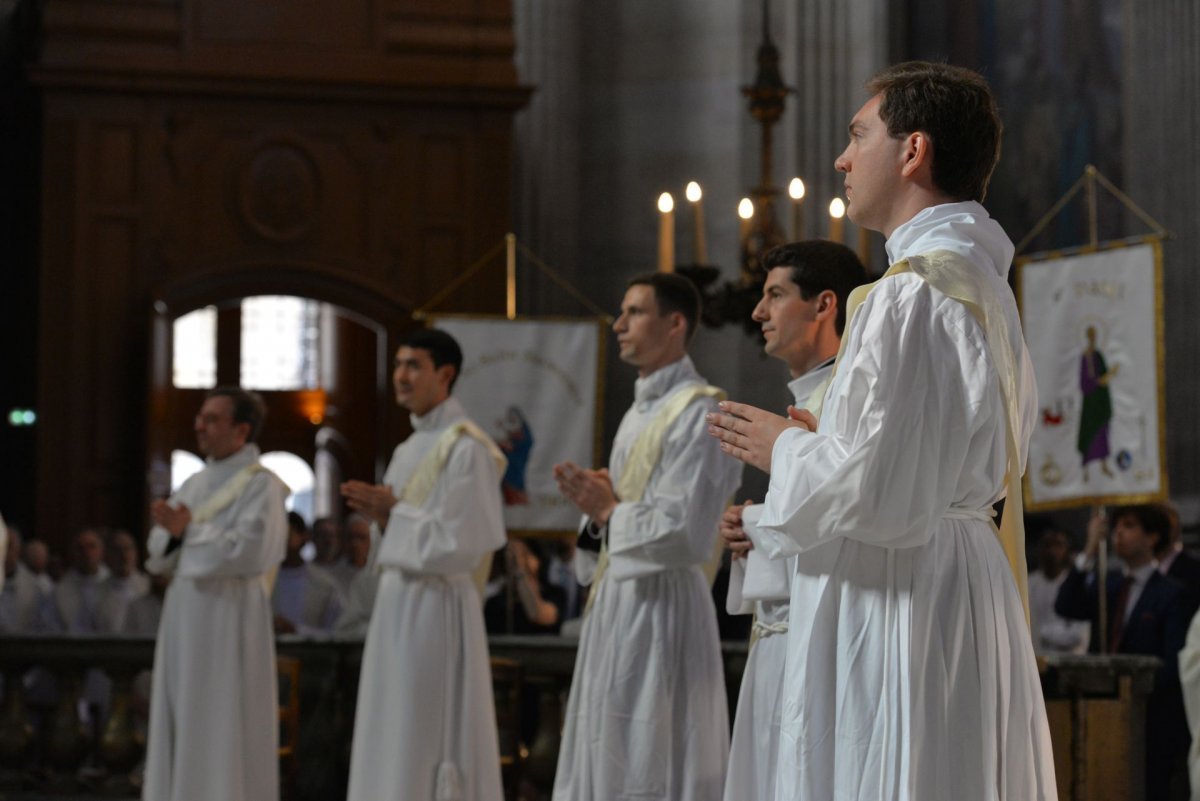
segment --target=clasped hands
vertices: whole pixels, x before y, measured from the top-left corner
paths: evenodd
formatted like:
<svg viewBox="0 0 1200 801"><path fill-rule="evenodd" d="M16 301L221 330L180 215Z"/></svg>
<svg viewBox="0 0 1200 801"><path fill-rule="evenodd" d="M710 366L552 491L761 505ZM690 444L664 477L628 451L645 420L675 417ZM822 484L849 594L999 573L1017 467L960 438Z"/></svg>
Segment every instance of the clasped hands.
<svg viewBox="0 0 1200 801"><path fill-rule="evenodd" d="M789 406L785 417L748 405L723 400L719 405L720 412L709 413L706 417L709 435L719 440L722 451L765 472L770 473L772 449L777 438L785 429L793 427L808 431L815 431L818 422L810 412Z"/></svg>
<svg viewBox="0 0 1200 801"><path fill-rule="evenodd" d="M553 472L561 494L569 500L595 523L602 526L607 524L618 502L607 468L596 470L583 468L570 460L554 466Z"/></svg>
<svg viewBox="0 0 1200 801"><path fill-rule="evenodd" d="M381 531L386 530L391 510L398 500L389 486L382 484L377 485L358 480L350 480L340 484L340 491L351 509L362 514L377 523Z"/></svg>
<svg viewBox="0 0 1200 801"><path fill-rule="evenodd" d="M178 539L182 537L192 518L190 510L186 505L180 504L173 506L167 500L159 499L152 502L150 512L153 522L166 530L172 539Z"/></svg>

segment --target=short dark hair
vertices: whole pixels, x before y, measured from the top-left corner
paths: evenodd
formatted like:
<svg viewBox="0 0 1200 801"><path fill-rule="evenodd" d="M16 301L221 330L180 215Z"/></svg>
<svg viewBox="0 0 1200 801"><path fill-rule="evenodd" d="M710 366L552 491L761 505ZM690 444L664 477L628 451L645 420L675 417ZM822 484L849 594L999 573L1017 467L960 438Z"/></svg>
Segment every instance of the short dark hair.
<svg viewBox="0 0 1200 801"><path fill-rule="evenodd" d="M627 288L639 285L647 285L652 287L660 315L679 313L684 316L687 327L685 342L690 341L695 331L700 316L702 302L700 294L694 283L689 279L674 273L656 272L636 276L628 282Z"/></svg>
<svg viewBox="0 0 1200 801"><path fill-rule="evenodd" d="M445 331L434 328L419 328L408 333L401 340L398 346L424 350L429 353L435 368L450 364L455 370L448 389L452 390L461 372L463 357L461 348L455 339Z"/></svg>
<svg viewBox="0 0 1200 801"><path fill-rule="evenodd" d="M778 267L791 267L791 281L798 286L803 300L809 300L821 292L827 290L835 292L838 304L835 328L839 338L843 333L846 321L846 310L849 293L855 288L867 282L866 271L855 252L842 244L825 240L810 240L783 244L772 249L763 256L763 267L767 272Z"/></svg>
<svg viewBox="0 0 1200 801"><path fill-rule="evenodd" d="M206 395L205 399L222 396L228 397L233 405L233 419L235 423L247 423L250 428L247 438L247 442L255 442L261 432L266 416L266 406L261 396L254 392L237 387L223 386L209 391Z"/></svg>
<svg viewBox="0 0 1200 801"><path fill-rule="evenodd" d="M1147 534L1158 534L1158 539L1154 547L1155 555L1162 553L1171 542L1172 521L1169 515L1161 505L1157 504L1133 505L1118 506L1113 509L1110 516L1110 524L1114 525L1123 517L1133 517Z"/></svg>
<svg viewBox="0 0 1200 801"><path fill-rule="evenodd" d="M937 188L958 200L983 201L991 175L999 159L1003 127L995 99L986 81L976 72L960 67L920 61L911 61L884 68L867 83L866 88L872 95L883 94L878 112L892 138L901 138L917 131L925 133L933 143L932 179Z"/></svg>
<svg viewBox="0 0 1200 801"><path fill-rule="evenodd" d="M303 516L294 510L287 513L287 522L289 530L301 532L306 535L309 533L309 528Z"/></svg>

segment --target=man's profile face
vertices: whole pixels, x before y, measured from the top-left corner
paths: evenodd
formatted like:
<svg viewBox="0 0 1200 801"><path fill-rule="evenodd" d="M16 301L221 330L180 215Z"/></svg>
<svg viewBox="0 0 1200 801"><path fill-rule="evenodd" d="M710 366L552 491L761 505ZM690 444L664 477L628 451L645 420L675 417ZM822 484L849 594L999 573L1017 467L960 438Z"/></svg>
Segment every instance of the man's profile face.
<svg viewBox="0 0 1200 801"><path fill-rule="evenodd" d="M621 305L621 313L612 326L617 336L619 355L622 361L639 368L659 367L670 344L668 339L672 324L672 315L661 315L653 287L644 283L628 287Z"/></svg>
<svg viewBox="0 0 1200 801"><path fill-rule="evenodd" d="M882 95L878 94L866 102L849 124L849 145L835 161L835 169L845 175L844 181L848 217L858 225L890 234L891 227L892 205L897 197L905 145L904 140L891 137L879 113Z"/></svg>
<svg viewBox="0 0 1200 801"><path fill-rule="evenodd" d="M398 404L417 416L423 416L445 400L449 393L449 385L455 370L450 364L435 367L432 356L428 350L401 345L395 356L393 376L393 386Z"/></svg>
<svg viewBox="0 0 1200 801"><path fill-rule="evenodd" d="M230 456L245 445L249 432L249 424L234 422L234 401L229 396L220 395L206 398L195 419L194 428L196 434L198 450L205 456L220 460Z"/></svg>
<svg viewBox="0 0 1200 801"><path fill-rule="evenodd" d="M799 286L793 282L793 270L789 265L771 268L764 283L762 297L752 313L752 319L760 323L765 342L764 349L766 354L782 360L796 373L809 361L818 344L820 325L817 315L823 293L818 293L808 300L803 299Z"/></svg>

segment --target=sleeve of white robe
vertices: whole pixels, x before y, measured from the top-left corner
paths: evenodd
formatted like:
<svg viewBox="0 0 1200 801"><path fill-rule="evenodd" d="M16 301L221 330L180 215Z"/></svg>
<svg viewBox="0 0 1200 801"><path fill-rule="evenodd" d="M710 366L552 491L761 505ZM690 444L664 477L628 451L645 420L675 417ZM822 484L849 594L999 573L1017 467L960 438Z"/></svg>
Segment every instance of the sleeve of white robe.
<svg viewBox="0 0 1200 801"><path fill-rule="evenodd" d="M791 565L787 559L771 559L759 549L751 549L742 559L732 560L726 604L726 611L730 614L749 614L755 611L755 601L781 601L790 599ZM762 512L762 504L747 507L743 510L742 519L743 529L753 542Z"/></svg>
<svg viewBox="0 0 1200 801"><path fill-rule="evenodd" d="M471 572L478 566L482 557L504 545L506 541L502 512L499 474L491 457L482 444L467 436L462 436L455 444L432 492L420 508L401 500L393 506L379 551L379 565L398 567L418 573L445 575Z"/></svg>
<svg viewBox="0 0 1200 801"><path fill-rule="evenodd" d="M281 561L285 544L286 520L283 489L279 481L268 472L256 474L231 507L221 511L209 522L189 524L182 544L178 550L184 552L180 557L179 574L191 577L222 577L259 575L274 567Z"/></svg>
<svg viewBox="0 0 1200 801"><path fill-rule="evenodd" d="M1178 654L1179 673L1185 710L1192 741L1188 755L1188 767L1192 801L1200 801L1200 735L1200 695L1200 613L1193 617L1186 636L1185 644Z"/></svg>
<svg viewBox="0 0 1200 801"><path fill-rule="evenodd" d="M883 280L861 306L847 346L850 358L839 367L817 433L790 428L779 436L773 448L770 485L754 544L772 558L796 554L835 537L845 537L876 545L910 547L925 544L944 512L961 502L979 509L998 498L1005 472L1004 421L997 379L982 330L963 305L938 292L917 275L905 274ZM981 488L986 497L956 498L959 486ZM968 453L991 453L991 460L974 455L968 465Z"/></svg>
<svg viewBox="0 0 1200 801"><path fill-rule="evenodd" d="M702 397L689 405L673 423L664 438L661 455L642 498L636 502L619 502L609 520L607 539L611 571L617 580L650 574L664 568L706 563L712 556L719 516L740 483L741 465L721 453L718 441L706 434L705 414L716 410L716 401Z"/></svg>

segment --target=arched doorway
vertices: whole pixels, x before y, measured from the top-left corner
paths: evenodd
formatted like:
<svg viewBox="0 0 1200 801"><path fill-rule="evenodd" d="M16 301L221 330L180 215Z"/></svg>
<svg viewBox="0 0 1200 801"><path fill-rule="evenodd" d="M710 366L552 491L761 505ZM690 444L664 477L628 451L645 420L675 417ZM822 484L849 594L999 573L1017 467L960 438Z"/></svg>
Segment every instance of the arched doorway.
<svg viewBox="0 0 1200 801"><path fill-rule="evenodd" d="M292 504L310 521L316 516L342 516L338 485L345 477L379 481L390 450L408 431L407 417L397 411L390 392L389 367L394 333L411 324L407 310L366 289L370 312L388 317L392 325L321 297L330 295L308 273L291 294L257 294L254 290L271 286L274 293L290 288L278 273L266 282L252 273L223 283L206 279L155 304L148 424L148 493L153 497L165 496L177 482L172 479L173 453L196 450L192 422L207 390L219 385L238 385L259 392L268 406L268 416L259 444L264 453L277 452L300 462L312 477ZM339 281L337 298L354 301L354 289Z"/></svg>

